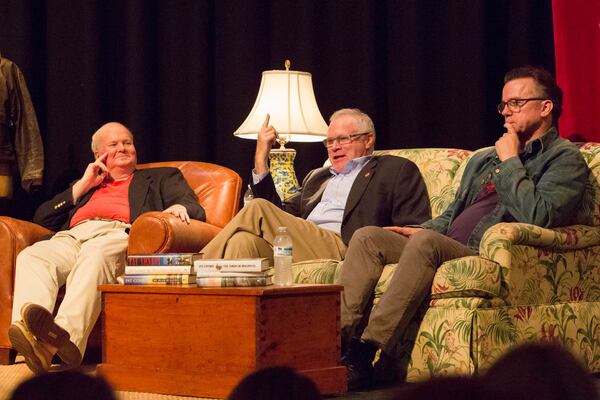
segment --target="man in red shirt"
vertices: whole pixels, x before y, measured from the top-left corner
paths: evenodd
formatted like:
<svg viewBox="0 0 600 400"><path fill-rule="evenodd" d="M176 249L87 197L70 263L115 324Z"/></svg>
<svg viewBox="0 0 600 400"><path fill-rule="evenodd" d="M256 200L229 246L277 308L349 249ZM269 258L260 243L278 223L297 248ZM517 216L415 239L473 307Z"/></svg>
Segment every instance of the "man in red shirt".
<svg viewBox="0 0 600 400"><path fill-rule="evenodd" d="M136 217L147 211L162 211L172 214L189 224L190 218L205 220L205 213L198 203L195 195L177 168L155 168L136 170L137 156L131 132L124 126L114 121L102 126L92 137L92 150L96 160L88 165L82 177L67 190L40 206L34 217L35 222L57 232L51 239L38 242L22 251L17 257L12 323L9 329L9 337L14 348L23 355L29 368L36 373L42 373L50 368L53 355L57 354L67 365L78 366L85 351L88 336L100 312L100 296L96 285L114 282L124 270L129 228ZM55 318L50 314L54 307L58 289L66 284L65 295Z"/></svg>

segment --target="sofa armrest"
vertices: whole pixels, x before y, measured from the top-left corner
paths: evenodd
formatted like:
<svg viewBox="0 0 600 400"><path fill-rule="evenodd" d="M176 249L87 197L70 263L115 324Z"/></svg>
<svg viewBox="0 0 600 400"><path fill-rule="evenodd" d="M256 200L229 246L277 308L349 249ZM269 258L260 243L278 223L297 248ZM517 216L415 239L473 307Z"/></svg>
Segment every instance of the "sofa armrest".
<svg viewBox="0 0 600 400"><path fill-rule="evenodd" d="M600 227L581 225L576 225L549 229L529 224L519 223L499 223L488 229L482 238L480 245L480 256L492 260L505 267L510 266L511 254L511 248L518 245L552 249L554 251L566 251L584 249L593 246L600 245Z"/></svg>
<svg viewBox="0 0 600 400"><path fill-rule="evenodd" d="M171 214L162 212L147 212L138 217L132 225L129 236L128 254L143 254L184 252L199 252L222 228L197 220L192 220L189 225L183 222L177 217Z"/></svg>
<svg viewBox="0 0 600 400"><path fill-rule="evenodd" d="M500 266L502 277L502 292L500 297L510 305L537 304L550 304L573 301L588 301L597 298L596 292L598 286L594 279L600 269L597 258L600 247L600 227L578 225L549 229L523 223L500 223L490 228L484 235L480 244L480 257L496 262Z"/></svg>

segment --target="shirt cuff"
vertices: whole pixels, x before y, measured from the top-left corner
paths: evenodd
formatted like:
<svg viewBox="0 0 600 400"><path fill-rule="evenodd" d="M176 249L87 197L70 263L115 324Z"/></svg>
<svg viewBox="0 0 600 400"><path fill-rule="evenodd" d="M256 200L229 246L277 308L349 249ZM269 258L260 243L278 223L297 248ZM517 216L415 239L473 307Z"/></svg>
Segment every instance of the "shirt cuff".
<svg viewBox="0 0 600 400"><path fill-rule="evenodd" d="M269 173L269 170L268 170L264 173L260 174L256 174L255 170L253 168L252 173L253 185L255 185L262 181Z"/></svg>
<svg viewBox="0 0 600 400"><path fill-rule="evenodd" d="M493 171L493 181L496 185L501 184L501 182L508 178L509 179L512 177L516 170L524 167L519 157L515 156L505 160L496 166Z"/></svg>

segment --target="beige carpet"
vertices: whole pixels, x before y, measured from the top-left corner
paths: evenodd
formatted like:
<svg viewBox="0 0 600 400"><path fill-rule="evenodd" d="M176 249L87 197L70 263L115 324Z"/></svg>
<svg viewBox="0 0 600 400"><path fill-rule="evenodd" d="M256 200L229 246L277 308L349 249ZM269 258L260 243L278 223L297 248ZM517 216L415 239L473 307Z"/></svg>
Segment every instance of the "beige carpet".
<svg viewBox="0 0 600 400"><path fill-rule="evenodd" d="M0 365L0 400L8 399L10 395L20 382L34 375L21 360L18 356L17 361L14 365ZM197 400L202 398L194 397L187 397L146 393L116 391L118 400L183 400L187 399L192 400ZM85 365L82 370L91 374L95 374L95 365ZM54 366L53 369L59 368L58 366Z"/></svg>

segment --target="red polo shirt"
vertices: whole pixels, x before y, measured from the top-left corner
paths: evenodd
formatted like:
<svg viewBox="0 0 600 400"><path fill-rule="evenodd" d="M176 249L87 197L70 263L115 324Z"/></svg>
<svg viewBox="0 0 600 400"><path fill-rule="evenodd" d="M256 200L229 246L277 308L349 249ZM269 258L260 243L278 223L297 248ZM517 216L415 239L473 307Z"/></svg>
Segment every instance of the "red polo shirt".
<svg viewBox="0 0 600 400"><path fill-rule="evenodd" d="M128 198L128 190L133 174L124 180L107 182L102 182L99 187L93 194L87 203L76 211L71 220L70 228L87 219L97 217L116 220L128 223L130 222L130 210Z"/></svg>

